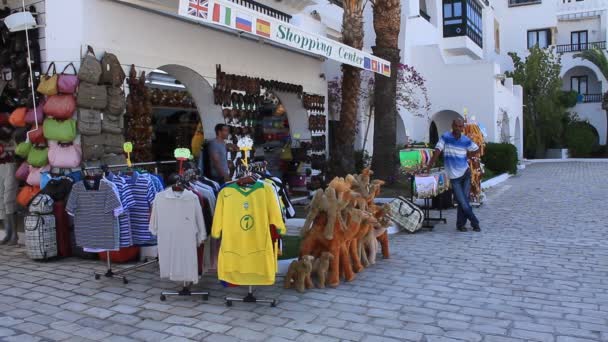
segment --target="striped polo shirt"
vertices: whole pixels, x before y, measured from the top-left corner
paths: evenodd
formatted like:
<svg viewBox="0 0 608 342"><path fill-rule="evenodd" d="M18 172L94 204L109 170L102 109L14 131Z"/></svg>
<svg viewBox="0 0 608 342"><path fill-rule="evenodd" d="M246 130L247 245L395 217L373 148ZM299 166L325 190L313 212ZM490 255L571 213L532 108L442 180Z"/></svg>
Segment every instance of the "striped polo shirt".
<svg viewBox="0 0 608 342"><path fill-rule="evenodd" d="M468 169L467 152L472 152L477 151L479 147L469 138L462 133L459 139L453 136L452 132L447 132L442 135L437 144L436 148L444 153L445 168L449 178L454 179L462 177Z"/></svg>

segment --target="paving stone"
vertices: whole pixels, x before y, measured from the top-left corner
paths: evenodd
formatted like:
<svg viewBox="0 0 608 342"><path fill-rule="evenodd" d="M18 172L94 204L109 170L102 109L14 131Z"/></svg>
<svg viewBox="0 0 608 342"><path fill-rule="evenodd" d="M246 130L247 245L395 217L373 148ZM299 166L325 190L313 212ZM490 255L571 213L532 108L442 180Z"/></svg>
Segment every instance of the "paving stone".
<svg viewBox="0 0 608 342"><path fill-rule="evenodd" d="M118 312L124 314L133 314L139 311L140 310L139 308L128 305L125 305L121 304L110 308L110 310Z"/></svg>
<svg viewBox="0 0 608 342"><path fill-rule="evenodd" d="M26 334L22 334L20 335L16 335L10 336L3 338L3 341L8 342L36 342L41 341L41 338L39 337L34 336Z"/></svg>
<svg viewBox="0 0 608 342"><path fill-rule="evenodd" d="M348 329L327 328L322 334L327 335L333 337L340 338L341 340L356 341L360 341L364 336L364 334L359 332L347 330Z"/></svg>
<svg viewBox="0 0 608 342"><path fill-rule="evenodd" d="M545 342L552 342L555 340L554 335L549 333L535 332L526 330L516 329L512 329L510 333L513 337L521 338L538 341Z"/></svg>
<svg viewBox="0 0 608 342"><path fill-rule="evenodd" d="M240 341L236 337L218 334L211 334L203 339L203 341L216 342L238 342Z"/></svg>
<svg viewBox="0 0 608 342"><path fill-rule="evenodd" d="M92 316L97 318L104 319L109 317L113 315L115 313L112 311L101 308L94 307L89 309L88 309L83 312L84 314Z"/></svg>
<svg viewBox="0 0 608 342"><path fill-rule="evenodd" d="M132 334L131 337L144 341L148 342L157 342L161 341L167 337L169 336L169 335L150 330L147 330L143 329L145 330L140 330Z"/></svg>
<svg viewBox="0 0 608 342"><path fill-rule="evenodd" d="M40 332L38 334L41 338L45 340L58 341L69 339L70 335L64 332L57 330L52 329L48 329Z"/></svg>
<svg viewBox="0 0 608 342"><path fill-rule="evenodd" d="M11 336L15 334L15 331L11 329L7 328L0 328L0 337L2 337Z"/></svg>
<svg viewBox="0 0 608 342"><path fill-rule="evenodd" d="M263 341L268 339L268 335L249 329L240 327L236 327L228 331L226 334L237 338L242 341Z"/></svg>
<svg viewBox="0 0 608 342"><path fill-rule="evenodd" d="M202 330L185 326L177 325L173 326L171 326L171 327L164 331L165 332L169 334L174 335L181 337L190 338L195 336L201 333L203 331Z"/></svg>

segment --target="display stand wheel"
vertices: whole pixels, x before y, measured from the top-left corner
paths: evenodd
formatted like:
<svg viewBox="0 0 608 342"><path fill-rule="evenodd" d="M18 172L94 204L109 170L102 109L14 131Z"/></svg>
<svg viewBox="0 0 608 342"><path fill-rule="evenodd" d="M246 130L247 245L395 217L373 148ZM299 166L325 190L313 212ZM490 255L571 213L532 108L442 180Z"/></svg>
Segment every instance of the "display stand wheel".
<svg viewBox="0 0 608 342"><path fill-rule="evenodd" d="M99 274L95 274L95 279L98 280L100 279L100 275Z"/></svg>
<svg viewBox="0 0 608 342"><path fill-rule="evenodd" d="M271 307L276 307L277 305L277 304L276 300L273 300L271 304Z"/></svg>
<svg viewBox="0 0 608 342"><path fill-rule="evenodd" d="M128 278L123 278L123 284L125 284L125 285L129 283L127 279Z"/></svg>
<svg viewBox="0 0 608 342"><path fill-rule="evenodd" d="M204 294L203 293L202 298L204 301L208 301L209 300L209 296L208 294Z"/></svg>
<svg viewBox="0 0 608 342"><path fill-rule="evenodd" d="M226 300L226 306L231 307L232 307L233 303L231 300Z"/></svg>
<svg viewBox="0 0 608 342"><path fill-rule="evenodd" d="M166 300L166 296L164 295L160 295L160 299L161 301L165 301Z"/></svg>

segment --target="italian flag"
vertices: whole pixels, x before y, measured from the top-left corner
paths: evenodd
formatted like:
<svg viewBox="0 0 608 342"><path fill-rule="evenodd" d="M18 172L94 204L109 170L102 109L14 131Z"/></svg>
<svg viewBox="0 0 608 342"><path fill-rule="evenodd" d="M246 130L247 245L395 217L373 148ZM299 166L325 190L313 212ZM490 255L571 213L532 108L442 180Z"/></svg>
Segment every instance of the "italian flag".
<svg viewBox="0 0 608 342"><path fill-rule="evenodd" d="M229 26L231 25L232 21L232 15L231 8L227 7L221 5L216 3L217 4L214 4L212 20L217 23L223 24Z"/></svg>

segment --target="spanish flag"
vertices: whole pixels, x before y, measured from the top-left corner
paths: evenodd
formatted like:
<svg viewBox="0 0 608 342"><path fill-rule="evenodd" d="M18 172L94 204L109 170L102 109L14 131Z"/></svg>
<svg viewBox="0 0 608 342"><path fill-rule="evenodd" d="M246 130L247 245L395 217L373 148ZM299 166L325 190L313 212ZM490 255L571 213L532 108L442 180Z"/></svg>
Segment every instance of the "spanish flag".
<svg viewBox="0 0 608 342"><path fill-rule="evenodd" d="M257 35L263 36L269 38L270 38L271 32L271 26L270 22L263 20L258 18L256 21L256 31Z"/></svg>

